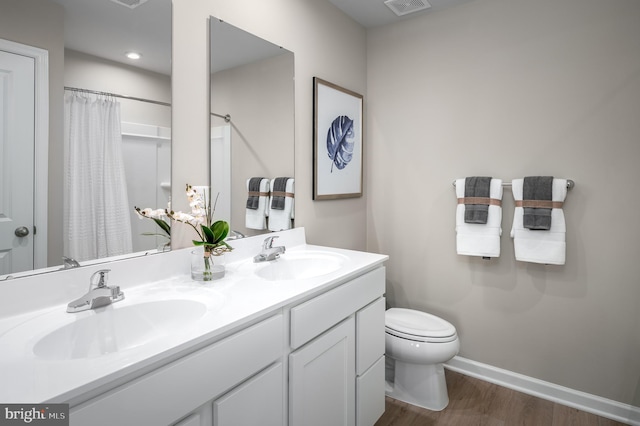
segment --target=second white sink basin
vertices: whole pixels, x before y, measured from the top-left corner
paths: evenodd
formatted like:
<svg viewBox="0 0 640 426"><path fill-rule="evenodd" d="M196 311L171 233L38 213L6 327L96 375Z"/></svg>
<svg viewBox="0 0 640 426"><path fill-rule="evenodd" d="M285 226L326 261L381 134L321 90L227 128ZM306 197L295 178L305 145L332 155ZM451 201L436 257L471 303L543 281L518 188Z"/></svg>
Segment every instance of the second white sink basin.
<svg viewBox="0 0 640 426"><path fill-rule="evenodd" d="M255 272L256 275L268 281L291 280L298 280L309 279L325 275L334 272L342 267L346 259L344 256L338 254L326 252L316 252L304 251L302 252L287 252L281 255L278 259L264 263L264 266L260 265Z"/></svg>
<svg viewBox="0 0 640 426"><path fill-rule="evenodd" d="M207 311L207 305L194 300L158 300L119 307L117 303L95 310L49 333L36 342L33 348L34 354L39 358L51 360L64 360L96 357L137 347L185 328L205 315Z"/></svg>

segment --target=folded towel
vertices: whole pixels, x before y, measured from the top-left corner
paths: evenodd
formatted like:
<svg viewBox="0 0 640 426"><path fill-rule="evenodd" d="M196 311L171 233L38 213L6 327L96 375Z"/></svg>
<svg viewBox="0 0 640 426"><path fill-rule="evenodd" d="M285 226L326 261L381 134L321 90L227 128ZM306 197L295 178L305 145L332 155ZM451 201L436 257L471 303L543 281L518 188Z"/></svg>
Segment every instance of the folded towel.
<svg viewBox="0 0 640 426"><path fill-rule="evenodd" d="M268 229L272 231L278 231L291 229L292 225L292 220L294 217L294 201L295 183L293 178L287 178L284 194L280 194L279 192L272 192L268 215L269 214ZM276 209L273 208L273 198L276 196L283 196L284 200L284 206L282 210ZM275 183L275 179L271 181L272 187Z"/></svg>
<svg viewBox="0 0 640 426"><path fill-rule="evenodd" d="M489 190L490 203L488 207L487 224L473 224L465 223L465 204L459 202L456 211L456 237L457 253L461 255L488 257L500 257L500 244L502 213L502 208L500 203L503 193L502 180L493 178L490 182L490 192ZM459 200L464 198L465 190L465 179L456 179L456 194Z"/></svg>
<svg viewBox="0 0 640 426"><path fill-rule="evenodd" d="M247 201L247 205L245 217L245 226L250 229L254 229L263 230L267 228L267 222L266 217L268 213L268 206L270 186L270 180L266 178L257 178L260 179L257 194L252 194L249 196L256 196L258 201L256 210L249 207L249 200ZM250 188L252 178L247 180L247 188L250 193L253 193Z"/></svg>
<svg viewBox="0 0 640 426"><path fill-rule="evenodd" d="M246 208L254 210L258 209L260 188L261 182L264 178L262 177L253 177L249 179L248 188L248 196L246 206Z"/></svg>
<svg viewBox="0 0 640 426"><path fill-rule="evenodd" d="M566 227L562 204L566 198L567 188L567 180L554 178L552 185L552 202L531 202L523 201L523 179L513 179L512 184L512 191L516 204L511 236L514 240L514 249L516 260L535 263L564 265L565 261L566 245L565 239L566 235ZM524 208L531 205L542 206L546 204L553 207L551 213L551 225L548 231L527 229L524 225Z"/></svg>
<svg viewBox="0 0 640 426"><path fill-rule="evenodd" d="M491 177L467 177L465 180L465 198L472 197L489 198L490 192L490 185ZM486 204L482 203L474 204L465 204L464 219L465 223L483 224L487 224L489 203L488 204L488 199Z"/></svg>
<svg viewBox="0 0 640 426"><path fill-rule="evenodd" d="M523 187L523 200L541 200L552 201L552 190L553 176L531 176L524 178ZM525 228L533 230L549 230L551 226L551 208L544 208L524 207L523 223Z"/></svg>
<svg viewBox="0 0 640 426"><path fill-rule="evenodd" d="M271 191L272 190L273 194L271 200L271 209L283 210L285 206L285 194L288 180L292 178L286 177L279 177L274 179Z"/></svg>

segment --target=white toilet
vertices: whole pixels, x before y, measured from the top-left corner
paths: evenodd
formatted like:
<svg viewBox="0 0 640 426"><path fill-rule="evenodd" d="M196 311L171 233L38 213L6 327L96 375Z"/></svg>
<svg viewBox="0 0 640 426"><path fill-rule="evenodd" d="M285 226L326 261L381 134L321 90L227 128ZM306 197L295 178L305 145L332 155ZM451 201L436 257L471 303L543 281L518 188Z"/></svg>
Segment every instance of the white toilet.
<svg viewBox="0 0 640 426"><path fill-rule="evenodd" d="M389 397L431 410L439 411L445 408L449 401L444 373L443 363L454 357L458 352L460 344L455 327L448 322L436 316L416 310L396 308L387 309L385 316L386 361L386 393Z"/></svg>

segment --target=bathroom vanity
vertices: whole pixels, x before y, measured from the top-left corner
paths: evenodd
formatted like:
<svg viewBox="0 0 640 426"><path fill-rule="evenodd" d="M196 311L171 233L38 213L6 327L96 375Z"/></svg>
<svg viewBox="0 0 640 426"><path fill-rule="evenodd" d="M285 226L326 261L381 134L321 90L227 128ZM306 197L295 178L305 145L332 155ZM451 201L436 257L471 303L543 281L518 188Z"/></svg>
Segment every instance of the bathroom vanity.
<svg viewBox="0 0 640 426"><path fill-rule="evenodd" d="M373 425L384 410L384 301L386 256L361 252L306 245L303 227L278 233L278 244L287 248L277 261L253 263L253 256L259 252L263 236L234 241L234 251L225 257L227 273L224 279L205 284L191 281L189 273L189 249L108 264L112 283L120 286L126 297L122 302L77 314L66 313L62 296L52 288L44 288L42 297L32 302L32 309L10 307L5 296L0 303L11 315L0 317L0 402L69 402L72 425L324 425ZM83 292L94 269L82 268L48 275L47 279L25 278L4 284L0 291L14 301L46 283L62 291L69 301Z"/></svg>

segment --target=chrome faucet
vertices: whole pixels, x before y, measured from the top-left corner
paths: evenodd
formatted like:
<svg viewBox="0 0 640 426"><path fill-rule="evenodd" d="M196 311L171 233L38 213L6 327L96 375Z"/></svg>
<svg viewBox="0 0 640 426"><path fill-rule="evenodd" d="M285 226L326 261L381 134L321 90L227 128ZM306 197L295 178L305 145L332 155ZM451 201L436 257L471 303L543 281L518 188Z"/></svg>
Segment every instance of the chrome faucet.
<svg viewBox="0 0 640 426"><path fill-rule="evenodd" d="M81 267L80 266L79 262L72 258L65 256L62 257L63 261L63 267L60 269L68 269L77 267Z"/></svg>
<svg viewBox="0 0 640 426"><path fill-rule="evenodd" d="M270 236L264 240L262 250L259 254L254 257L254 263L267 261L271 261L279 258L280 254L285 252L285 246L279 246L273 247L273 240L279 237L277 236Z"/></svg>
<svg viewBox="0 0 640 426"><path fill-rule="evenodd" d="M89 290L84 296L69 303L67 307L67 312L72 313L99 308L120 301L124 299L124 293L120 291L120 286L107 286L107 275L110 269L104 269L96 272L91 276L90 281Z"/></svg>

